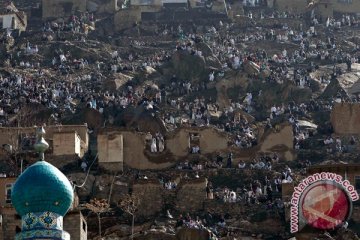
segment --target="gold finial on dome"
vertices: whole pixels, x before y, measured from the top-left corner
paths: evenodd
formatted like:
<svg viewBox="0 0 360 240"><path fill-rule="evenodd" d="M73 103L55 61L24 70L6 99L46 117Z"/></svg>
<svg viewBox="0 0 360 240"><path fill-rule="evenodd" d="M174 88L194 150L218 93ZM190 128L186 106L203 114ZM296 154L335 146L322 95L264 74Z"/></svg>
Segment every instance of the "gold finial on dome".
<svg viewBox="0 0 360 240"><path fill-rule="evenodd" d="M34 147L35 151L39 153L40 159L42 162L44 159L44 152L49 148L49 144L46 141L43 136L46 134L45 129L42 127L38 127L36 131L37 139L35 145L34 143Z"/></svg>

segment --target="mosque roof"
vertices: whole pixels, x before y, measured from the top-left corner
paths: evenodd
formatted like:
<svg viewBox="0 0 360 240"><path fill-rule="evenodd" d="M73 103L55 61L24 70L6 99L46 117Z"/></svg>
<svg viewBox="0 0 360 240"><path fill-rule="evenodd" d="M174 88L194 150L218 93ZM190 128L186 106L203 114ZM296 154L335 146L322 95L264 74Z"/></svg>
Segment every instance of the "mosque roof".
<svg viewBox="0 0 360 240"><path fill-rule="evenodd" d="M13 205L18 213L22 216L28 213L43 212L53 212L58 214L64 216L71 206L74 194L72 186L66 176L58 169L49 163L43 161L39 161L27 169L20 175L12 189L12 196L11 196Z"/></svg>

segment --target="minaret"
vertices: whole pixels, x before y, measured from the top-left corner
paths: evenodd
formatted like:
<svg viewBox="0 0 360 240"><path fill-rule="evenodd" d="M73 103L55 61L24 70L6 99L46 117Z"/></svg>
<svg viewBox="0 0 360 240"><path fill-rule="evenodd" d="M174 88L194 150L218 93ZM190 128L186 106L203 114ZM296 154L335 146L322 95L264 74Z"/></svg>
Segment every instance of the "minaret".
<svg viewBox="0 0 360 240"><path fill-rule="evenodd" d="M16 210L22 219L22 232L18 233L14 239L18 240L70 240L70 236L67 232L63 231L63 218L71 206L74 196L73 189L67 177L58 169L44 160L44 153L50 147L43 137L46 131L42 127L37 130L37 141L34 146L35 151L39 153L40 160L28 168L20 175L12 189L12 202Z"/></svg>

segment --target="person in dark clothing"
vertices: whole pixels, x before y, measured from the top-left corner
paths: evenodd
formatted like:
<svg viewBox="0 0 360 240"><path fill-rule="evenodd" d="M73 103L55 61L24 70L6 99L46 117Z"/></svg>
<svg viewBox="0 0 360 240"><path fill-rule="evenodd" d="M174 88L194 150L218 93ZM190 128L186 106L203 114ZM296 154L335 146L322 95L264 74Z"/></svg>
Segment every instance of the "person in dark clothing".
<svg viewBox="0 0 360 240"><path fill-rule="evenodd" d="M233 154L231 153L229 153L227 161L227 168L231 168L232 166L232 162Z"/></svg>
<svg viewBox="0 0 360 240"><path fill-rule="evenodd" d="M271 202L272 202L272 196L273 198L272 193L272 188L270 184L268 184L266 188L267 194L267 200Z"/></svg>
<svg viewBox="0 0 360 240"><path fill-rule="evenodd" d="M184 224L184 220L182 215L180 214L179 218L177 220L175 227L176 228L182 227Z"/></svg>
<svg viewBox="0 0 360 240"><path fill-rule="evenodd" d="M219 164L222 164L223 162L223 157L219 154L218 153L216 161L218 165Z"/></svg>

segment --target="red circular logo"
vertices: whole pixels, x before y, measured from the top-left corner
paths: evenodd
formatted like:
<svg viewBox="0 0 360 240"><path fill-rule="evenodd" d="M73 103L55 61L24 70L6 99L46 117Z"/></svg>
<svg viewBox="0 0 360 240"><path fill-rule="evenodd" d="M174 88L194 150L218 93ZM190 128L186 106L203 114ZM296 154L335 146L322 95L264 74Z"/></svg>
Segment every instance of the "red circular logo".
<svg viewBox="0 0 360 240"><path fill-rule="evenodd" d="M301 208L302 214L308 224L313 227L324 230L332 229L341 224L347 219L350 213L351 209L351 204L349 199L346 193L341 187L331 183L326 182L322 182L311 187L304 192L304 196L302 199Z"/></svg>

